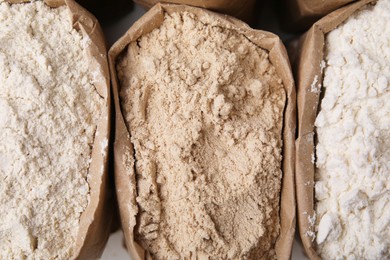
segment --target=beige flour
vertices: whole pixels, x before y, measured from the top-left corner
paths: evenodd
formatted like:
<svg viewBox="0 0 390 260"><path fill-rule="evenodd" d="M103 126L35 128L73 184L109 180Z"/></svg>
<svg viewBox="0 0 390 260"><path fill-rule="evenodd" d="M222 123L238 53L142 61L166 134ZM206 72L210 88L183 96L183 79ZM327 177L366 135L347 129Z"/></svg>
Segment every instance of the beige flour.
<svg viewBox="0 0 390 260"><path fill-rule="evenodd" d="M91 155L91 149L97 122L104 105L104 101L95 90L93 77L89 71L89 59L88 48L90 40L73 29L70 14L66 7L52 9L44 5L43 0L28 4L11 5L0 1L0 233L0 259L71 259L78 230L80 216L87 206L89 201L88 171Z"/></svg>
<svg viewBox="0 0 390 260"><path fill-rule="evenodd" d="M142 37L136 42L131 43L118 62L117 68L121 85L120 97L125 120L130 131L136 154L136 165L138 217L135 233L137 241L157 259L271 259L276 257L274 247L279 231L279 194L281 186L281 134L285 101L285 92L280 80L269 60L267 52L252 43L237 31L212 25L212 18L207 16L201 20L191 13L184 12L167 15L161 27Z"/></svg>

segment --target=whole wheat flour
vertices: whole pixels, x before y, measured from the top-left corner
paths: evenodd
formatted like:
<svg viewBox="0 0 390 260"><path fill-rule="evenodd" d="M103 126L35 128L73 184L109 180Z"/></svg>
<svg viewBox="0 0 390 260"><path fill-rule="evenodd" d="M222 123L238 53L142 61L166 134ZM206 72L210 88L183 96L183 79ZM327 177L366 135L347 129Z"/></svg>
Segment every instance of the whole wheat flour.
<svg viewBox="0 0 390 260"><path fill-rule="evenodd" d="M104 100L98 94L93 85L94 81L89 69L90 56L88 53L89 39L73 29L70 11L65 7L50 9L41 0L27 4L10 4L0 1L0 186L0 259L68 259L72 257L79 224L79 219L89 202L88 170L91 156L91 148L98 119L104 105Z"/></svg>
<svg viewBox="0 0 390 260"><path fill-rule="evenodd" d="M127 50L120 58L117 64L118 77L121 83L120 95L122 110L135 148L136 166L138 215L135 236L138 242L156 259L275 259L274 245L279 232L279 199L281 184L281 159L283 112L286 98L282 83L269 59L266 51L258 47L237 31L213 25L212 17L199 18L188 12L166 14L161 26L129 45Z"/></svg>
<svg viewBox="0 0 390 260"><path fill-rule="evenodd" d="M317 157L317 166L315 190L318 231L316 239L319 246L318 250L323 259L388 259L390 255L390 137L390 28L390 0L381 0L374 6L369 6L357 12L336 29L329 33L326 40L327 63L324 76L325 93L316 122L318 142L316 149Z"/></svg>

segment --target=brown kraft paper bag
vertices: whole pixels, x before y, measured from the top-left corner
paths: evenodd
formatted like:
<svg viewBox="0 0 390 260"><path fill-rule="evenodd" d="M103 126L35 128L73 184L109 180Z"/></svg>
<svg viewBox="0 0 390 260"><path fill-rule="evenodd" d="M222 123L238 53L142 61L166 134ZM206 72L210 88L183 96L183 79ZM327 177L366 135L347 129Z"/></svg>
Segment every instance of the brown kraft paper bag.
<svg viewBox="0 0 390 260"><path fill-rule="evenodd" d="M225 14L231 15L238 18L248 21L252 18L253 11L255 4L256 0L161 0L135 0L133 1L147 8L151 8L154 5L160 2L167 3L182 4L209 9L218 12Z"/></svg>
<svg viewBox="0 0 390 260"><path fill-rule="evenodd" d="M164 13L170 13L187 11L195 14L199 17L210 15L215 18L216 24L236 30L243 34L258 46L269 51L269 57L277 72L282 79L286 92L287 99L284 113L283 132L283 159L282 172L283 172L280 208L280 219L281 229L275 248L278 259L290 259L295 230L295 195L294 182L295 142L294 144L296 123L295 110L296 98L293 78L286 51L280 39L275 35L271 33L252 29L242 22L228 16L213 13L209 11L183 5L157 4L131 27L122 38L117 41L109 51L109 62L111 74L115 107L115 115L116 127L114 145L114 159L115 181L121 221L127 248L132 259L147 259L150 255L135 241L134 230L136 225L138 209L136 201L137 196L133 146L130 140L130 134L125 124L120 105L119 92L120 87L115 67L118 56L126 49L129 44L161 25L164 19Z"/></svg>
<svg viewBox="0 0 390 260"><path fill-rule="evenodd" d="M322 71L324 53L325 35L342 23L352 14L365 5L375 2L375 0L363 0L343 7L333 12L314 24L311 28L300 40L293 63L294 72L297 85L298 123L298 136L296 142L296 178L297 206L298 226L301 239L306 252L310 259L320 259L316 252L316 245L314 239L309 234L314 234L315 228L309 218L315 216L314 180L315 166L312 158L315 150L315 129L314 124L319 107L320 99L320 91L313 91L313 87L318 90L321 88L323 76Z"/></svg>
<svg viewBox="0 0 390 260"><path fill-rule="evenodd" d="M112 208L113 202L109 201L108 164L108 146L106 145L109 140L110 134L110 115L111 111L110 90L110 81L109 70L107 60L107 53L103 34L97 19L73 0L44 0L45 4L53 8L65 5L69 8L73 22L73 27L91 40L90 51L91 56L90 67L90 71L97 71L101 78L100 82L95 85L97 91L101 96L105 98L106 106L103 115L98 124L96 132L100 132L96 136L93 144L92 155L89 171L90 201L87 207L80 217L79 229L75 246L73 259L98 259L101 255L103 251L109 235L112 218ZM15 4L24 3L28 4L29 0L9 0L8 2Z"/></svg>
<svg viewBox="0 0 390 260"><path fill-rule="evenodd" d="M319 19L333 11L356 0L285 0L288 7L287 15L290 19L290 21L286 21L288 27L289 27L294 31L301 30L305 30L309 28L315 22Z"/></svg>

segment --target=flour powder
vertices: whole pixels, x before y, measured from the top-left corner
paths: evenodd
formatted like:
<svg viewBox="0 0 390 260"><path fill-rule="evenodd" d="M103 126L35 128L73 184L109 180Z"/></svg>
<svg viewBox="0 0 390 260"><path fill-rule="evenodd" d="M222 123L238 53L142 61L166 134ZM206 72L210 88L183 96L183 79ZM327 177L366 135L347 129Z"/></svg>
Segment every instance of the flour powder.
<svg viewBox="0 0 390 260"><path fill-rule="evenodd" d="M91 149L97 122L104 105L104 100L98 94L93 85L93 78L89 70L88 38L83 36L73 28L69 10L65 7L51 9L41 1L24 4L10 4L0 1L0 230L0 259L71 259L79 226L79 219L89 202L88 170L91 157Z"/></svg>
<svg viewBox="0 0 390 260"><path fill-rule="evenodd" d="M325 88L325 94L321 104L321 109L316 120L318 144L316 148L317 158L317 166L315 192L318 221L317 243L320 255L325 259L390 259L390 88L390 0L379 0L376 5L370 5L354 14L336 29L329 33L326 38L326 65L323 84Z"/></svg>
<svg viewBox="0 0 390 260"><path fill-rule="evenodd" d="M261 49L235 30L212 25L213 19L209 15L201 18L188 12L165 14L165 20L160 27L130 44L118 63L117 68L121 85L120 96L123 113L135 148L136 165L138 217L135 235L137 241L157 259L272 259L276 257L274 248L279 232L279 209L281 181L281 160L283 111L286 99L282 83L269 59L267 51Z"/></svg>

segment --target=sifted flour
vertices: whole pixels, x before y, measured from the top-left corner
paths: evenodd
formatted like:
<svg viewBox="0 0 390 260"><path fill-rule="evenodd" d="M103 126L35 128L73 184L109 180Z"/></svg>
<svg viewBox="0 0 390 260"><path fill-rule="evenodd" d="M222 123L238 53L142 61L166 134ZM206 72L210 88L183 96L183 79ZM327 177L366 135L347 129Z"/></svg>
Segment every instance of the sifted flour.
<svg viewBox="0 0 390 260"><path fill-rule="evenodd" d="M66 7L51 9L41 1L24 4L10 4L0 1L0 191L0 259L71 259L79 226L79 219L89 202L88 170L91 156L91 149L97 122L105 102L98 94L94 87L93 75L89 72L89 62L90 57L88 53L89 39L73 29L70 14Z"/></svg>
<svg viewBox="0 0 390 260"><path fill-rule="evenodd" d="M285 101L285 92L281 81L269 60L267 52L252 43L237 31L212 25L213 21L210 17L200 19L193 14L187 12L166 14L162 26L129 45L127 50L118 61L117 70L121 85L120 94L122 109L135 149L136 164L138 217L135 233L137 241L157 259L275 259L274 246L279 233L279 196L281 186L281 134Z"/></svg>
<svg viewBox="0 0 390 260"><path fill-rule="evenodd" d="M374 6L369 6L357 12L336 29L329 33L326 40L327 62L324 79L325 94L321 104L321 109L316 120L318 143L316 148L317 156L317 166L315 192L318 221L317 243L320 255L325 259L388 259L390 255L390 110L390 1L381 0Z"/></svg>

